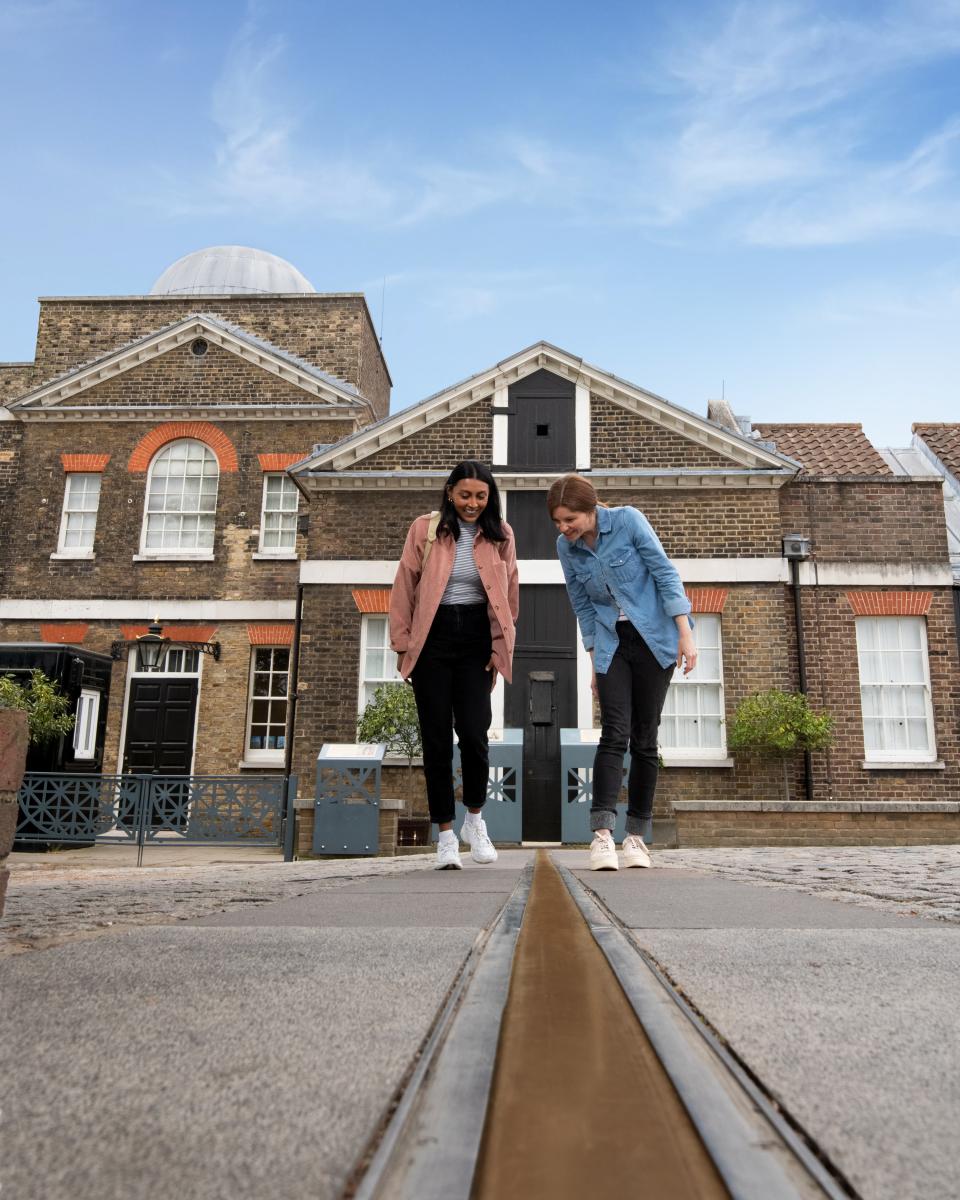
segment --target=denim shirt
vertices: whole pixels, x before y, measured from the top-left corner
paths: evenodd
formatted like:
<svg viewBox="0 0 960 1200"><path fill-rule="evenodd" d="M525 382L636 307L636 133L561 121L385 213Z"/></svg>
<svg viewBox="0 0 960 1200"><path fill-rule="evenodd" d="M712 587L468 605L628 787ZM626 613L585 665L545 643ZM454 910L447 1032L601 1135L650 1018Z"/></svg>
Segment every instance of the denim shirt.
<svg viewBox="0 0 960 1200"><path fill-rule="evenodd" d="M585 649L594 651L594 670L605 675L619 643L615 627L621 610L638 631L659 663L665 667L676 661L679 636L674 617L692 611L678 573L666 555L656 534L645 516L633 507L604 508L597 506L597 538L592 550L580 538L571 544L561 534L556 544L570 600L579 625Z"/></svg>

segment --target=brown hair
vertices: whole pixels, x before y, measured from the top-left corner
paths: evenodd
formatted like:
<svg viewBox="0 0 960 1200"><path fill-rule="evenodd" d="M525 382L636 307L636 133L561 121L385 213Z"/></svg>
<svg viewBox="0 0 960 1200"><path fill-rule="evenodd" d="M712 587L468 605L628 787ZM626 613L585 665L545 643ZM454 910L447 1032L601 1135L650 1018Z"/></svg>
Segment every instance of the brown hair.
<svg viewBox="0 0 960 1200"><path fill-rule="evenodd" d="M555 481L547 492L547 505L551 518L557 507L564 506L573 512L590 513L598 506L607 507L599 499L591 482L582 476L575 474L568 474Z"/></svg>

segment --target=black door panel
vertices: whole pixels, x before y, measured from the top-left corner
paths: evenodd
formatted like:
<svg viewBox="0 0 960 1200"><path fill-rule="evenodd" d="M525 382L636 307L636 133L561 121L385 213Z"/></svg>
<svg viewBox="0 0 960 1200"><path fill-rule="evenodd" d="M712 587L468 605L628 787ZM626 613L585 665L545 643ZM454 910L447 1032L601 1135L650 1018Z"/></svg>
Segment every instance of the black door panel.
<svg viewBox="0 0 960 1200"><path fill-rule="evenodd" d="M505 689L505 726L524 729L523 786L523 839L529 841L560 841L561 825L560 764L560 728L576 725L576 624L563 585L525 585L521 588L520 609L513 669L514 682Z"/></svg>

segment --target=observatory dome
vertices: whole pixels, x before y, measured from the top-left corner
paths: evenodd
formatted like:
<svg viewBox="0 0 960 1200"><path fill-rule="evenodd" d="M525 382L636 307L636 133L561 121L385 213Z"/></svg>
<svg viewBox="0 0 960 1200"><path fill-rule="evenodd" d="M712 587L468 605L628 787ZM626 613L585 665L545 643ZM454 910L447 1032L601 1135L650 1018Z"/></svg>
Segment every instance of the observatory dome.
<svg viewBox="0 0 960 1200"><path fill-rule="evenodd" d="M300 271L287 261L266 251L240 246L213 246L190 253L170 265L156 281L150 291L150 295L263 294L315 293L315 289Z"/></svg>

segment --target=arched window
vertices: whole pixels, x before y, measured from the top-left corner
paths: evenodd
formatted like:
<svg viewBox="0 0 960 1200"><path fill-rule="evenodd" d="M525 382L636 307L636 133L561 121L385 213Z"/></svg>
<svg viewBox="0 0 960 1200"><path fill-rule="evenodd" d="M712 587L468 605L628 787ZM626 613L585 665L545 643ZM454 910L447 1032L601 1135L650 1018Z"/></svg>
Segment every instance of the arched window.
<svg viewBox="0 0 960 1200"><path fill-rule="evenodd" d="M196 554L213 552L219 473L218 459L207 446L197 440L181 439L167 444L154 458L148 476L146 511L143 535L143 551L149 554L168 553Z"/></svg>

